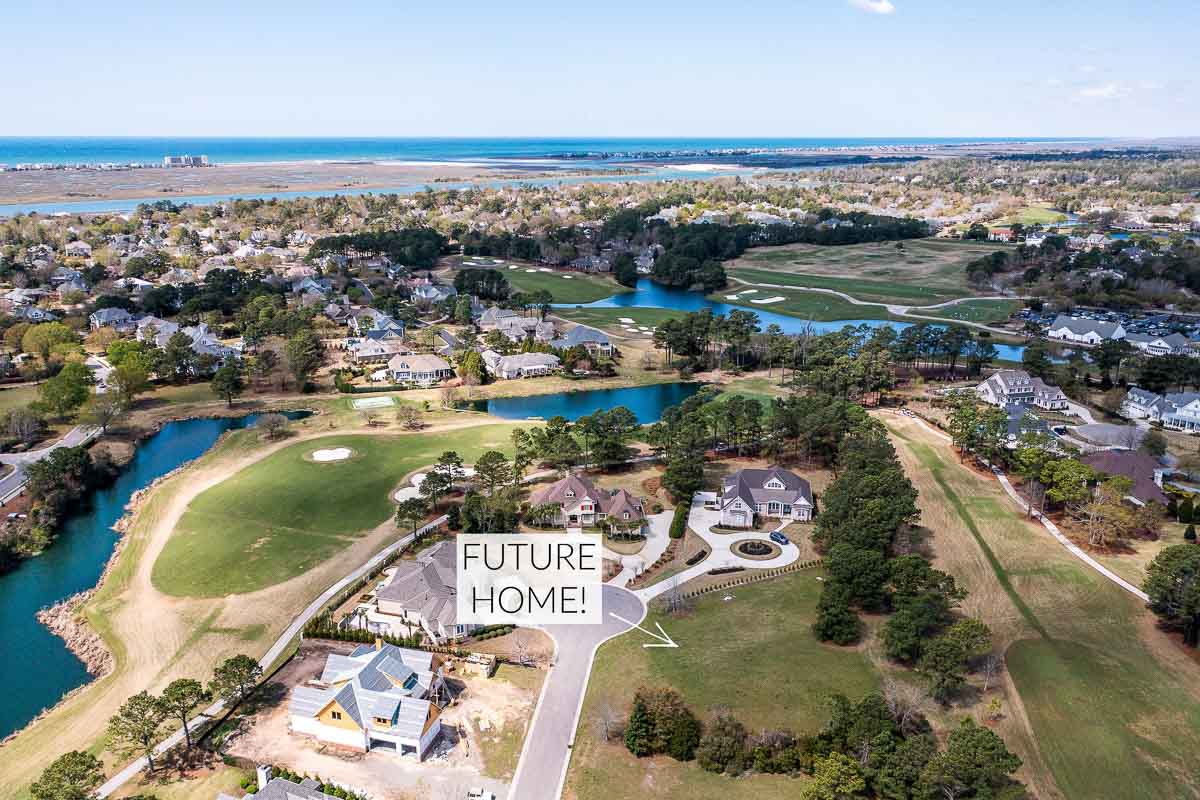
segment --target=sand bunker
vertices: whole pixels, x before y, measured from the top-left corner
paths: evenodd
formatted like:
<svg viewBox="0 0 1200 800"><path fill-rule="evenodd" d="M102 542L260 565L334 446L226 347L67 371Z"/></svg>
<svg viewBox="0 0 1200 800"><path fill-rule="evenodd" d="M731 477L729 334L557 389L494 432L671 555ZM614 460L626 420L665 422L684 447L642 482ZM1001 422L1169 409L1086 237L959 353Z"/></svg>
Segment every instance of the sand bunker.
<svg viewBox="0 0 1200 800"><path fill-rule="evenodd" d="M345 447L340 447L336 448L322 449L311 452L311 457L313 461L321 463L338 461L347 459L351 457L353 453L352 449Z"/></svg>
<svg viewBox="0 0 1200 800"><path fill-rule="evenodd" d="M620 323L631 324L635 322L632 318L621 317L617 319Z"/></svg>
<svg viewBox="0 0 1200 800"><path fill-rule="evenodd" d="M785 301L788 298L781 296L776 296L774 297L759 299L753 299L749 301L754 304L771 304Z"/></svg>

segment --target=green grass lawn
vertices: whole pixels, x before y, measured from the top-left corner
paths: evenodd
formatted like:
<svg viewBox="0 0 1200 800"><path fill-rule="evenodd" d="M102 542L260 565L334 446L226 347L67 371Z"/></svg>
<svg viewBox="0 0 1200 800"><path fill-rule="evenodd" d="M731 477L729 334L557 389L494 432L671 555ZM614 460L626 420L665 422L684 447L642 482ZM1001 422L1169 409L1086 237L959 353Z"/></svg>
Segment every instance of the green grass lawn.
<svg viewBox="0 0 1200 800"><path fill-rule="evenodd" d="M835 289L864 300L908 304L927 304L974 294L966 284L965 263L998 250L1009 249L1007 245L929 238L904 241L900 248L895 241L838 246L798 244L750 249L741 258L725 264L731 275L755 282L811 286Z"/></svg>
<svg viewBox="0 0 1200 800"><path fill-rule="evenodd" d="M1077 561L1036 526L1021 521L1015 509L994 485L981 492L980 478L958 466L949 448L913 443L909 445L927 472L916 477L924 505L939 494L976 541L989 571L1012 603L1017 619L1002 610L994 593L961 567L950 564L964 585L1000 614L1001 623L1018 631L1006 654L1007 666L1033 730L1033 739L1057 785L1067 798L1179 798L1200 796L1200 777L1195 769L1195 754L1200 748L1200 702L1195 691L1200 669L1164 635L1146 626L1148 613L1134 597ZM927 523L939 526L935 539L950 529L932 509Z"/></svg>
<svg viewBox="0 0 1200 800"><path fill-rule="evenodd" d="M549 290L557 303L589 303L632 290L618 284L612 279L583 273L559 271L528 273L524 267L518 270L504 270L505 274L513 288L518 291L531 292L541 290Z"/></svg>
<svg viewBox="0 0 1200 800"><path fill-rule="evenodd" d="M732 590L729 602L720 591L698 599L693 613L676 619L653 607L643 625L652 630L657 622L680 644L678 649L642 648L645 637L635 631L604 644L596 654L567 781L578 800L623 800L648 796L647 774L652 774L654 797L725 800L791 798L798 796L799 782L770 775L738 780L706 773L694 764L681 764L669 759L637 760L619 745L598 742L592 722L601 703L610 703L624 713L639 686L669 686L676 689L699 717L706 720L717 707L730 708L752 733L767 728L787 728L796 733L815 732L827 721L827 696L839 692L856 699L878 687L878 674L860 651L821 644L812 637L811 627L821 586L817 571L806 571L783 578Z"/></svg>
<svg viewBox="0 0 1200 800"><path fill-rule="evenodd" d="M944 319L992 324L1004 322L1024 305L1019 300L971 300L941 308L913 311L924 316L936 317Z"/></svg>
<svg viewBox="0 0 1200 800"><path fill-rule="evenodd" d="M1008 668L1018 686L1041 749L1065 795L1070 798L1195 798L1200 792L1195 756L1200 742L1200 706L1177 675L1168 675L1161 665L1142 648L1132 627L1111 631L1111 641L1097 649L1069 640L1025 640L1014 643L1007 656Z"/></svg>
<svg viewBox="0 0 1200 800"><path fill-rule="evenodd" d="M842 278L816 275L790 273L754 268L740 268L729 273L732 277L754 284L768 284L801 287L830 289L843 292L857 299L874 302L913 305L930 305L965 296L966 292L953 289L917 284L891 283L853 277ZM734 292L743 290L742 285L734 282ZM771 289L759 289L757 296Z"/></svg>
<svg viewBox="0 0 1200 800"><path fill-rule="evenodd" d="M710 300L732 304L749 310L773 312L818 321L829 321L863 319L903 319L891 315L883 305L856 305L836 296L823 293L770 288L759 289L756 293L742 296L734 300L727 299L728 295L739 294L739 287L732 287L707 296ZM784 301L768 304L753 304L750 299L768 299L774 297L784 297Z"/></svg>
<svg viewBox="0 0 1200 800"><path fill-rule="evenodd" d="M622 328L621 318L632 319L635 325L654 327L669 319L684 317L685 312L671 309L625 307L627 308L564 308L554 309L554 314L568 320L598 328L622 336L634 336ZM645 339L649 334L637 334Z"/></svg>
<svg viewBox="0 0 1200 800"><path fill-rule="evenodd" d="M0 390L0 413L4 413L16 408L24 407L38 399L38 386L28 385L9 389Z"/></svg>
<svg viewBox="0 0 1200 800"><path fill-rule="evenodd" d="M456 450L468 463L486 450L510 450L510 433L517 426L505 424L476 427L443 433L400 436L332 436L293 445L277 452L199 495L191 504L152 569L154 587L172 596L215 597L258 590L281 582L307 571L389 518L394 507L389 495L407 473L434 462L443 451ZM341 462L317 463L306 458L313 450L347 446L356 452L353 458Z"/></svg>

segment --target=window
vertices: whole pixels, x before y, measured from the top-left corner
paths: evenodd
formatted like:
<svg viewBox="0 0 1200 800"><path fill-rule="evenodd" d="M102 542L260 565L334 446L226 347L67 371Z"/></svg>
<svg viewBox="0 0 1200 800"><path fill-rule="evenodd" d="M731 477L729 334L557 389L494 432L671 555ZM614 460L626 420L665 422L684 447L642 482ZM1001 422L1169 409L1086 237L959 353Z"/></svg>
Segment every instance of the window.
<svg viewBox="0 0 1200 800"><path fill-rule="evenodd" d="M575 495L573 491L574 490L569 489L565 492L565 496L570 497L574 497Z"/></svg>
<svg viewBox="0 0 1200 800"><path fill-rule="evenodd" d="M386 718L375 716L375 721L377 724L390 726L390 720Z"/></svg>
<svg viewBox="0 0 1200 800"><path fill-rule="evenodd" d="M623 517L626 521L630 518L630 514L628 511L624 511L626 512L623 512Z"/></svg>
<svg viewBox="0 0 1200 800"><path fill-rule="evenodd" d="M332 711L330 715L333 720L342 720L342 712L334 710L336 711Z"/></svg>

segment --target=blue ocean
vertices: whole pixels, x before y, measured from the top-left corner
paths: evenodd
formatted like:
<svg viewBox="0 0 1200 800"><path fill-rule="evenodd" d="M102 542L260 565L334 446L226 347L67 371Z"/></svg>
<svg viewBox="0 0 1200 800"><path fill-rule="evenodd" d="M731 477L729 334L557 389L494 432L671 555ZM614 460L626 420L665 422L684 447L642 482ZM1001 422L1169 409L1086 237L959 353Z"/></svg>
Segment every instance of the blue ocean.
<svg viewBox="0 0 1200 800"><path fill-rule="evenodd" d="M872 146L894 146L899 147L1025 141L1058 141L1062 139L1006 138L536 138L225 138L191 137L0 137L0 164L43 163L47 164L160 163L165 155L206 155L215 164L297 161L397 161L462 162L500 160L597 160L616 161L656 153L661 161L671 156L720 155L719 151L791 151Z"/></svg>

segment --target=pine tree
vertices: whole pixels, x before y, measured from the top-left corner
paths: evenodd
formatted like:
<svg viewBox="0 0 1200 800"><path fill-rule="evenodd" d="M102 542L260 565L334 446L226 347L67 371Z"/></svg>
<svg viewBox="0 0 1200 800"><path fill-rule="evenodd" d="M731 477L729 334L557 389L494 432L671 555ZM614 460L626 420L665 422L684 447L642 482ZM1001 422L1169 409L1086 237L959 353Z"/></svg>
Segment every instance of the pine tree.
<svg viewBox="0 0 1200 800"><path fill-rule="evenodd" d="M652 754L651 740L653 735L653 724L648 710L642 698L639 694L635 698L624 736L624 741L627 748L633 755L640 757Z"/></svg>

